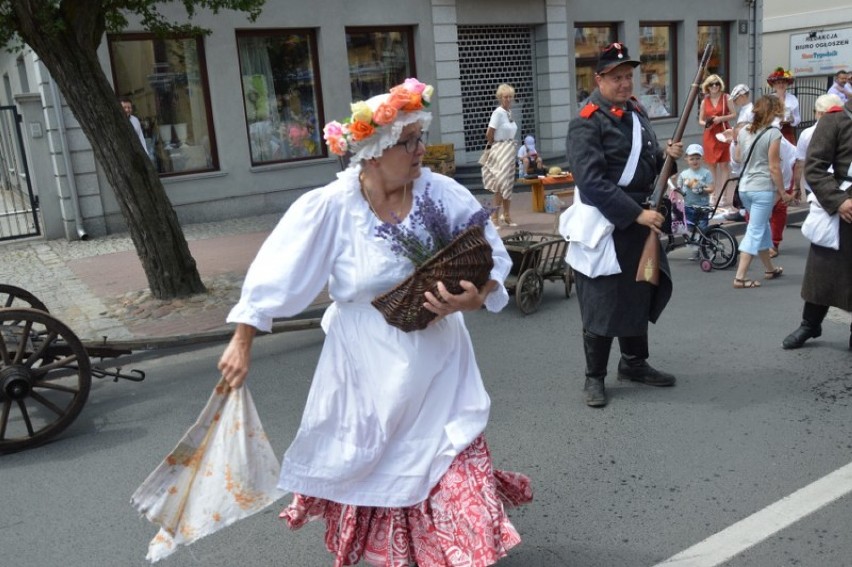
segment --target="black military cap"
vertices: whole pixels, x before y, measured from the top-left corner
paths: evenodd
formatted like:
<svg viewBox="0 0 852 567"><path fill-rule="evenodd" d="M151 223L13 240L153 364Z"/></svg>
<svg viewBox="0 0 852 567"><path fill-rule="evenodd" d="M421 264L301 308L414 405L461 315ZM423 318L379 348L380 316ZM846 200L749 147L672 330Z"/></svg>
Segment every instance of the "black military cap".
<svg viewBox="0 0 852 567"><path fill-rule="evenodd" d="M627 47L620 43L616 42L610 44L603 48L597 62L596 74L604 74L608 72L619 65L627 63L633 66L634 68L640 65L639 61L630 58Z"/></svg>

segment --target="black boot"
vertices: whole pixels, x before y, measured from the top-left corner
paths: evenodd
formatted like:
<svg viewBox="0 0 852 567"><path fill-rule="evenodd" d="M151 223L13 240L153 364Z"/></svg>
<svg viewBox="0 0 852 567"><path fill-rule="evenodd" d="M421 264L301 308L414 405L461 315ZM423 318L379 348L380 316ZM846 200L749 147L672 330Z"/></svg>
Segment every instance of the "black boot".
<svg viewBox="0 0 852 567"><path fill-rule="evenodd" d="M821 325L813 325L806 321L802 321L801 325L784 339L782 343L783 349L797 349L803 346L807 339L821 337ZM849 341L852 345L852 336Z"/></svg>
<svg viewBox="0 0 852 567"><path fill-rule="evenodd" d="M647 334L633 337L618 337L621 350L621 357L618 368L618 379L638 382L653 386L667 387L676 384L676 378L671 374L657 370L647 363L648 353L648 345Z"/></svg>
<svg viewBox="0 0 852 567"><path fill-rule="evenodd" d="M584 391L586 404L591 407L605 407L608 401L604 386L604 381L607 371L607 365L612 341L612 337L600 336L584 331L583 335L586 366Z"/></svg>

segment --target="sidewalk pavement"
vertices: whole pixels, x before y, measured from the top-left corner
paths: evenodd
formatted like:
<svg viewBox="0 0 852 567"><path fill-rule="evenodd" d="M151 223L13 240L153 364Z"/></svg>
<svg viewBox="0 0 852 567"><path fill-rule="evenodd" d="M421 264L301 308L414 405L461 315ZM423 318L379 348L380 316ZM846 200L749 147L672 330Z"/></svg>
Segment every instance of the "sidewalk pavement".
<svg viewBox="0 0 852 567"><path fill-rule="evenodd" d="M185 342L192 337L224 337L231 326L225 323L226 314L238 300L244 275L261 244L280 218L280 213L261 216L184 226L184 233L203 280L210 293L187 298L163 301L151 297L140 261L128 234L119 234L85 241L45 240L12 241L0 244L0 284L10 284L27 290L43 302L52 314L68 326L83 342L120 342L146 344L152 347ZM531 211L531 192L519 192L513 198L512 216L518 227L501 227L501 235L508 235L518 230L537 232L554 232L556 215ZM802 221L807 208L791 209L790 222ZM313 316L330 300L323 293L314 303ZM741 234L743 223L728 223L733 232ZM487 202L490 196L478 195L479 201Z"/></svg>

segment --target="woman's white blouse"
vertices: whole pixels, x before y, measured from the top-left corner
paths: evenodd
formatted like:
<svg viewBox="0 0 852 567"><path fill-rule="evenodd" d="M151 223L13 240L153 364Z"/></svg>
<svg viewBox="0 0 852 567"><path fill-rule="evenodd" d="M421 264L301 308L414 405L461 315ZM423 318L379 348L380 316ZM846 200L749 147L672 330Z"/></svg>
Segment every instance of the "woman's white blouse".
<svg viewBox="0 0 852 567"><path fill-rule="evenodd" d="M228 322L244 323L268 332L274 318L293 316L308 307L325 285L333 302L321 321L326 337L297 435L283 458L280 489L354 505L393 507L411 505L424 500L455 458L485 429L491 401L484 389L462 314L456 313L423 330L406 333L387 324L370 301L405 279L414 270L412 263L393 254L390 243L374 235L380 223L361 195L357 167L343 171L333 183L305 194L294 203L264 243L248 271L239 303L230 311ZM453 180L424 168L411 189L416 199L428 188L433 200L442 202L453 226L461 225L482 206L467 190ZM493 249L494 266L490 277L501 284L486 297L486 309L496 312L505 306L509 297L503 283L512 263L495 228L488 222L485 234Z"/></svg>
<svg viewBox="0 0 852 567"><path fill-rule="evenodd" d="M794 127L798 125L801 121L799 102L796 96L788 92L785 92L785 101L784 99L785 112L784 121L789 122Z"/></svg>
<svg viewBox="0 0 852 567"><path fill-rule="evenodd" d="M497 142L514 139L517 131L517 123L512 120L510 112L501 106L498 106L492 113L488 126L490 128L495 128L494 141Z"/></svg>

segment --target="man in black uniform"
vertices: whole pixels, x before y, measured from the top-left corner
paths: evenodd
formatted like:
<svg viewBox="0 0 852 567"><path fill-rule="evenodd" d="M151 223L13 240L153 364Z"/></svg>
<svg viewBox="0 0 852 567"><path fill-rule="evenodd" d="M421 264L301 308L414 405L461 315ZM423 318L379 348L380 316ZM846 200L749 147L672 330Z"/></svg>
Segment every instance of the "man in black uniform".
<svg viewBox="0 0 852 567"><path fill-rule="evenodd" d="M683 153L682 144L669 142L664 152L659 148L655 134L644 110L633 96L633 73L639 62L630 58L624 44L613 43L603 50L597 63L595 81L597 86L576 119L571 120L567 142L567 154L576 185L583 203L595 207L615 227L612 237L621 274L591 277L576 272L577 291L583 324L583 335L586 364L585 396L587 405L600 408L608 403L604 382L613 337L618 337L621 353L618 369L618 379L635 381L654 386L674 386L675 376L655 369L648 364L648 321L655 323L671 296L672 284L665 252L660 254L660 280L658 286L634 280L644 244L650 231L660 234L664 216L653 210L644 209L641 205L652 192L655 179L664 162L666 154L677 160ZM641 149L629 160L634 139L641 140ZM634 131L633 120L638 120L641 128Z"/></svg>

